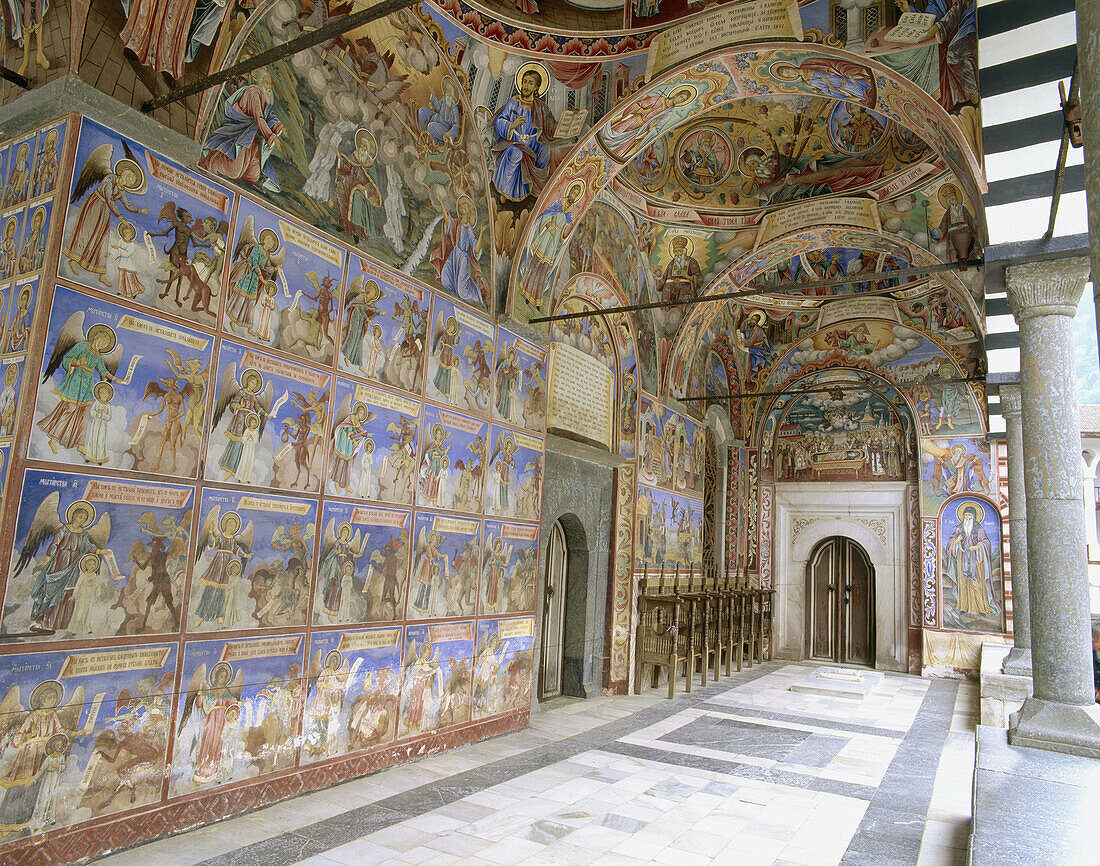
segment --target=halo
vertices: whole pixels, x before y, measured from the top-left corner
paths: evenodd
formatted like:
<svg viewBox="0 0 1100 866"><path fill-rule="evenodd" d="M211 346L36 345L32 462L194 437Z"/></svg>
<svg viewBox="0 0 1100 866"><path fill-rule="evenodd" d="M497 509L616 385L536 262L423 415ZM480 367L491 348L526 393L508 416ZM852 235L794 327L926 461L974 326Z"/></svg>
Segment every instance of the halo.
<svg viewBox="0 0 1100 866"><path fill-rule="evenodd" d="M259 422L259 415L254 412L250 412L246 417L246 427L249 426L253 418L255 418L258 426Z"/></svg>
<svg viewBox="0 0 1100 866"><path fill-rule="evenodd" d="M64 687L58 680L47 680L38 684L31 693L29 704L31 709L39 709L41 705L41 700L44 694L48 691L56 695L56 699L53 704L54 709L60 704L64 694Z"/></svg>
<svg viewBox="0 0 1100 866"><path fill-rule="evenodd" d="M243 568L243 564L239 558L234 558L226 565L226 569L227 573L233 569L233 565L237 567L235 573L240 573Z"/></svg>
<svg viewBox="0 0 1100 866"><path fill-rule="evenodd" d="M58 129L55 127L47 131L45 137L45 141L48 142L52 139L56 143L58 136Z"/></svg>
<svg viewBox="0 0 1100 866"><path fill-rule="evenodd" d="M356 149L366 149L368 152L372 161L377 157L377 143L375 138L369 130L361 127L355 133L354 141ZM365 147L363 143L364 140L368 143Z"/></svg>
<svg viewBox="0 0 1100 866"><path fill-rule="evenodd" d="M953 377L955 370L950 364L945 363L940 366L937 372L940 377L945 379Z"/></svg>
<svg viewBox="0 0 1100 866"><path fill-rule="evenodd" d="M437 422L432 427L432 435L434 439L437 436L441 433L446 433L442 424Z"/></svg>
<svg viewBox="0 0 1100 866"><path fill-rule="evenodd" d="M210 670L208 680L210 684L213 684L215 680L215 674L219 669L223 669L227 671L226 681L229 682L232 678L233 673L230 664L224 661L220 661L213 666Z"/></svg>
<svg viewBox="0 0 1100 866"><path fill-rule="evenodd" d="M45 219L45 209L42 207L38 207L34 212L32 216L32 226L35 218L41 216L44 225Z"/></svg>
<svg viewBox="0 0 1100 866"><path fill-rule="evenodd" d="M692 257L694 250L694 243L688 236L680 234L682 235L676 235L670 240L669 247L670 252L677 246L679 241L682 239L686 247L687 256Z"/></svg>
<svg viewBox="0 0 1100 866"><path fill-rule="evenodd" d="M980 523L984 522L985 516L985 509L977 500L968 500L961 503L956 510L956 515L960 524L964 519L963 514L966 510L973 509L976 513L976 523Z"/></svg>
<svg viewBox="0 0 1100 866"><path fill-rule="evenodd" d="M105 388L108 392L108 397L101 402L110 402L114 396L114 391L113 386L110 382L104 381L100 381L93 387L93 395L98 396L98 393L101 388Z"/></svg>
<svg viewBox="0 0 1100 866"><path fill-rule="evenodd" d="M366 405L363 401L356 401L353 407L352 412L353 416L357 415L361 409L364 415L370 413Z"/></svg>
<svg viewBox="0 0 1100 866"><path fill-rule="evenodd" d="M24 140L19 146L17 152L17 159L19 154L29 155L29 142Z"/></svg>
<svg viewBox="0 0 1100 866"><path fill-rule="evenodd" d="M447 318L446 324L446 328L447 332L452 334L457 333L458 329L457 319L453 316Z"/></svg>
<svg viewBox="0 0 1100 866"><path fill-rule="evenodd" d="M535 71L540 77L540 83L537 93L540 97L545 94L549 84L549 75L541 63L532 60L525 63L518 69L514 79L515 87L517 92L521 90L521 82L525 73L529 71Z"/></svg>
<svg viewBox="0 0 1100 866"><path fill-rule="evenodd" d="M698 91L695 86L688 84L683 84L670 91L667 97L669 101L674 101L678 93L685 92L690 96L689 102L693 101L698 95Z"/></svg>
<svg viewBox="0 0 1100 866"><path fill-rule="evenodd" d="M942 185L937 192L937 198L940 204L946 209L949 205L945 200L945 194L950 190L954 190L956 195L961 202L962 196L958 186L949 182Z"/></svg>
<svg viewBox="0 0 1100 866"><path fill-rule="evenodd" d="M31 290L29 286L25 286L21 291L19 295L20 300L25 297L29 299L31 296Z"/></svg>
<svg viewBox="0 0 1100 866"><path fill-rule="evenodd" d="M110 337L110 343L105 348L101 349L101 353L105 354L111 352L115 347L117 339L115 333L111 327L103 323L96 323L89 328L86 337L86 342L90 342L94 339L93 335L107 333Z"/></svg>
<svg viewBox="0 0 1100 866"><path fill-rule="evenodd" d="M513 437L507 436L502 444L502 449L513 452L515 451L516 447L515 441Z"/></svg>
<svg viewBox="0 0 1100 866"><path fill-rule="evenodd" d="M779 62L772 64L769 70L770 75L777 80L782 81L793 81L801 75L800 70L792 64L788 62Z"/></svg>
<svg viewBox="0 0 1100 866"><path fill-rule="evenodd" d="M46 751L48 752L52 751L55 743L60 742L65 746L63 747L67 749L69 745L69 739L64 733L58 733L49 738L46 744Z"/></svg>
<svg viewBox="0 0 1100 866"><path fill-rule="evenodd" d="M101 565L101 560L98 554L89 552L85 554L80 558L81 567L87 559L92 558L96 562L97 568Z"/></svg>
<svg viewBox="0 0 1100 866"><path fill-rule="evenodd" d="M476 206L474 203L472 198L467 194L461 194L457 203L456 209L461 209L463 201L469 202L471 209L473 212L476 219Z"/></svg>
<svg viewBox="0 0 1100 866"><path fill-rule="evenodd" d="M236 520L238 529L241 527L241 519L239 514L235 511L228 511L221 516L219 523L219 527L224 529L226 521L231 517Z"/></svg>
<svg viewBox="0 0 1100 866"><path fill-rule="evenodd" d="M326 669L329 667L330 660L332 660L334 656L336 660L336 668L338 669L343 662L342 653L338 650L335 649L328 652L325 657L324 665Z"/></svg>
<svg viewBox="0 0 1100 866"><path fill-rule="evenodd" d="M127 228L134 233L136 239L136 230L132 223L126 220L121 220L118 225L117 230L121 238L122 232L124 228Z"/></svg>
<svg viewBox="0 0 1100 866"><path fill-rule="evenodd" d="M261 246L263 246L265 236L272 236L275 240L275 247L271 252L278 250L281 243L277 234L273 229L265 228L258 234L258 241Z"/></svg>
<svg viewBox="0 0 1100 866"><path fill-rule="evenodd" d="M76 501L69 505L66 511L66 522L71 522L74 513L78 510L85 511L89 515L87 523L90 524L95 517L95 509L93 505L86 500L81 499Z"/></svg>
<svg viewBox="0 0 1100 866"><path fill-rule="evenodd" d="M135 160L125 157L118 160L114 166L114 173L117 176L121 168L128 167L137 175L138 179L136 185L128 186L120 185L126 192L130 192L140 196L147 192L147 179L145 173L139 164Z"/></svg>
<svg viewBox="0 0 1100 866"><path fill-rule="evenodd" d="M569 184L566 189L566 196L574 187L579 187L579 191L577 197L577 201L583 196L586 190L586 186L584 181L578 178ZM563 200L565 197L563 194Z"/></svg>
<svg viewBox="0 0 1100 866"><path fill-rule="evenodd" d="M736 161L736 165L739 172L744 175L748 175L744 163L748 156L757 155L762 159L766 158L766 153L763 148L753 145L744 148L737 157Z"/></svg>
<svg viewBox="0 0 1100 866"><path fill-rule="evenodd" d="M341 522L337 528L337 537L339 534L346 526L350 535L353 530L352 526L349 522L345 521Z"/></svg>
<svg viewBox="0 0 1100 866"><path fill-rule="evenodd" d="M456 103L460 91L457 82L453 76L447 75L443 77L441 84L441 92L446 93L449 85L454 91L454 95L456 98Z"/></svg>
<svg viewBox="0 0 1100 866"><path fill-rule="evenodd" d="M381 296L381 290L377 280L371 279L367 281L365 288L365 294L368 300L375 300Z"/></svg>
<svg viewBox="0 0 1100 866"><path fill-rule="evenodd" d="M367 438L364 444L364 449L367 454L373 453L375 449L375 445L373 439Z"/></svg>
<svg viewBox="0 0 1100 866"><path fill-rule="evenodd" d="M257 392L261 386L262 388L263 381L262 374L253 368L247 368L242 372L240 381L242 387L247 389L247 382L252 376L259 378L260 383Z"/></svg>

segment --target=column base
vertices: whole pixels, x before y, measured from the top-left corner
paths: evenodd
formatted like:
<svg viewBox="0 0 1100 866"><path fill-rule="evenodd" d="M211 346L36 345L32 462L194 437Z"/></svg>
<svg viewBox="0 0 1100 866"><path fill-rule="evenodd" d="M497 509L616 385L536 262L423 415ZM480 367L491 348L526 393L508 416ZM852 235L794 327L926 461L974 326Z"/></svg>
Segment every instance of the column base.
<svg viewBox="0 0 1100 866"><path fill-rule="evenodd" d="M1004 660L1002 666L1002 673L1006 675L1032 677L1032 660L1030 647L1013 647Z"/></svg>
<svg viewBox="0 0 1100 866"><path fill-rule="evenodd" d="M1011 745L1045 750L1100 759L1100 705L1075 705L1044 700L1034 697L1028 697L1020 711L1011 715L1008 739Z"/></svg>

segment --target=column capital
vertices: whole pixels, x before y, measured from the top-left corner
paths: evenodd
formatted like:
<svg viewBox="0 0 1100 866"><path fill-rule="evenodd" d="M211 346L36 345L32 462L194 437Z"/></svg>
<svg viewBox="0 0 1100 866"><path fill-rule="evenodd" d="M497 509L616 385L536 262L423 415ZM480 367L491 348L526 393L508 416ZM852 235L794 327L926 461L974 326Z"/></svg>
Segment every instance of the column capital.
<svg viewBox="0 0 1100 866"><path fill-rule="evenodd" d="M1017 321L1038 316L1056 315L1073 316L1090 273L1090 260L1086 257L1071 257L1058 259L1030 262L1006 268L1005 280L1010 306Z"/></svg>
<svg viewBox="0 0 1100 866"><path fill-rule="evenodd" d="M1022 404L1021 388L1019 384L1000 384L998 388L1000 399L1001 414L1006 420L1017 421L1021 418Z"/></svg>

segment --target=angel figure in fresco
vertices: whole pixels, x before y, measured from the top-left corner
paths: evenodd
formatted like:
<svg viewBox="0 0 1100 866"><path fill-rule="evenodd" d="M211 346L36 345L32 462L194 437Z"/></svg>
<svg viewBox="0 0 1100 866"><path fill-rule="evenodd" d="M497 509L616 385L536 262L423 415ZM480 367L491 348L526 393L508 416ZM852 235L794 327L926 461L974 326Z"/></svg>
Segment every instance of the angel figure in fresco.
<svg viewBox="0 0 1100 866"><path fill-rule="evenodd" d="M491 301L488 284L482 273L478 259L482 249L484 226L475 238L474 229L477 222L477 213L472 199L466 194L459 198L455 216L449 213L441 200L440 205L443 214L440 241L430 254L430 261L434 268L437 279L443 287L469 303L488 307Z"/></svg>
<svg viewBox="0 0 1100 866"><path fill-rule="evenodd" d="M492 687L493 682L497 675L502 658L507 654L508 642L502 642L497 632L491 632L480 647L474 662L473 685L473 706L482 713L489 713Z"/></svg>
<svg viewBox="0 0 1100 866"><path fill-rule="evenodd" d="M433 590L441 581L445 574L450 572L448 556L439 550L444 538L439 531L422 527L417 542L417 551L414 565L413 584L418 592L413 602L413 608L422 616L428 616L431 605Z"/></svg>
<svg viewBox="0 0 1100 866"><path fill-rule="evenodd" d="M177 730L177 737L196 709L201 714L202 728L193 759L193 780L197 786L219 779L225 758L223 744L228 712L233 706L239 710L243 692L244 672L242 667L235 672L229 663L222 661L213 665L208 672L206 663L201 664L192 675L187 689L184 707Z"/></svg>
<svg viewBox="0 0 1100 866"><path fill-rule="evenodd" d="M502 538L498 537L494 541L491 549L486 556L483 566L486 582L486 603L488 607L495 608L500 600L501 591L505 583L507 570L511 561L514 549L514 545L504 543Z"/></svg>
<svg viewBox="0 0 1100 866"><path fill-rule="evenodd" d="M30 286L24 286L20 291L16 304L17 309L11 313L10 319L4 334L0 353L9 354L20 352L26 348L32 314L30 310L30 305L32 294Z"/></svg>
<svg viewBox="0 0 1100 866"><path fill-rule="evenodd" d="M490 458L489 464L492 468L495 485L493 493L498 513L505 514L508 510L515 463L515 439L511 436L505 436L498 444Z"/></svg>
<svg viewBox="0 0 1100 866"><path fill-rule="evenodd" d="M982 506L975 502L965 502L956 510L958 521L944 548L944 573L956 585L958 598L957 609L964 619L979 619L1000 610L995 598L992 565L992 555L991 542L982 524L986 515Z"/></svg>
<svg viewBox="0 0 1100 866"><path fill-rule="evenodd" d="M351 406L352 395L350 393L344 400L334 421L332 465L330 479L338 492L343 491L347 496L352 493L351 472L352 465L364 440L370 435L366 425L375 416L362 401L357 401Z"/></svg>
<svg viewBox="0 0 1100 866"><path fill-rule="evenodd" d="M437 317L432 350L438 361L438 368L432 381L437 391L448 400L457 386L454 380L461 378L458 371L459 358L454 351L461 337L459 325L454 315L447 317L444 325L444 316L441 311Z"/></svg>
<svg viewBox="0 0 1100 866"><path fill-rule="evenodd" d="M343 575L347 565L354 567L363 554L370 535L353 528L349 522L343 522L333 531L334 520L330 520L326 528L321 550L318 569L318 583L324 591L323 604L325 613L334 621L340 621L340 615L345 603L343 599Z"/></svg>
<svg viewBox="0 0 1100 866"><path fill-rule="evenodd" d="M239 476L242 470L241 463L248 417L254 413L259 419L258 436L262 434L273 404L273 384L269 381L265 388L262 374L250 368L244 370L238 379L236 362L231 362L222 374L211 430L216 430L224 414L229 411L231 418L226 434L228 442L219 459L219 467L225 472L224 481ZM245 473L251 474L250 469L245 466Z"/></svg>
<svg viewBox="0 0 1100 866"><path fill-rule="evenodd" d="M434 727L428 720L433 712L437 709L442 689L443 674L439 665L439 650L426 640L418 649L414 639L408 648L403 691L405 698L403 720L406 731L411 733Z"/></svg>
<svg viewBox="0 0 1100 866"><path fill-rule="evenodd" d="M38 149L32 179L32 196L36 198L52 192L59 167L57 152L57 144L59 136L59 131L56 127L46 133L42 146Z"/></svg>
<svg viewBox="0 0 1100 866"><path fill-rule="evenodd" d="M657 133L675 118L680 117L682 110L696 99L698 90L692 85L686 84L675 88L669 94L655 93L640 97L604 127L601 135L608 145L617 150L623 147L638 151L655 138Z"/></svg>
<svg viewBox="0 0 1100 866"><path fill-rule="evenodd" d="M226 301L225 314L235 330L254 335L253 325L255 308L261 293L266 291L268 284L274 283L286 259L286 249L281 247L279 236L273 229L265 228L256 235L254 215L249 215L245 220L233 257L234 262L229 273L229 295Z"/></svg>
<svg viewBox="0 0 1100 866"><path fill-rule="evenodd" d="M374 319L382 313L377 304L385 297L375 279L369 279L364 283L364 276L360 275L351 283L346 295L342 337L340 347L340 352L349 367L357 368L369 378L377 378L378 371L376 366L364 366L364 344Z"/></svg>
<svg viewBox="0 0 1100 866"><path fill-rule="evenodd" d="M122 345L117 343L115 331L108 324L96 323L84 331L84 311L76 311L69 317L57 336L52 353L43 373L42 382L48 382L59 369L64 369L64 378L51 393L57 396L58 402L50 413L38 422L38 426L47 437L52 452L56 455L58 445L85 453L85 438L96 378L113 382L122 354Z"/></svg>
<svg viewBox="0 0 1100 866"><path fill-rule="evenodd" d="M376 210L383 207L382 196L372 174L377 153L377 144L373 135L364 127L356 131L354 138L355 150L347 157L334 146L336 173L334 195L339 224L342 231L353 238L359 245L378 234L381 227L376 225Z"/></svg>
<svg viewBox="0 0 1100 866"><path fill-rule="evenodd" d="M201 439L205 411L206 393L210 372L210 365L201 359L184 359L174 350L169 347L166 351L169 357L165 362L173 376L178 380L185 383L189 391L187 409L183 422L184 435L189 427L194 431L195 435Z"/></svg>
<svg viewBox="0 0 1100 866"><path fill-rule="evenodd" d="M313 697L307 708L303 734L305 750L311 756L331 756L336 753L339 733L339 717L344 705L345 695L349 681L361 664L362 659L357 659L353 669L349 671L349 665L338 650L332 650L325 654L323 664L321 660L321 650L316 650L310 664L307 690Z"/></svg>
<svg viewBox="0 0 1100 866"><path fill-rule="evenodd" d="M253 522L249 521L242 531L240 515L234 510L221 514L221 506L217 505L209 513L204 521L198 541L197 557L201 557L206 550L214 550L211 559L199 580L202 590L195 611L196 629L206 621L215 621L221 625L225 622L228 591L230 586L229 563L251 558L254 532Z"/></svg>
<svg viewBox="0 0 1100 866"><path fill-rule="evenodd" d="M146 214L148 209L132 207L126 195L143 196L148 188L147 178L126 141L122 140L125 156L115 161L112 144L106 143L95 148L86 160L74 185L70 202L74 204L83 199L72 235L62 249L62 255L68 259L70 269L74 275L78 273L77 268L96 274L102 284L111 289L112 285L106 277L106 267L112 217L121 221L120 205L131 213Z"/></svg>
<svg viewBox="0 0 1100 866"><path fill-rule="evenodd" d="M159 524L154 514L149 512L139 517L138 524L142 533L149 536L148 546L140 540L135 541L129 552L129 558L140 569L148 569L150 590L145 600L145 609L140 630L145 631L153 607L159 599L168 610L174 624L178 627L180 620L179 613L174 602L172 576L187 553L187 532L184 527L190 526L191 513L189 509L178 522L173 515L166 515ZM170 566L170 562L177 564Z"/></svg>
<svg viewBox="0 0 1100 866"><path fill-rule="evenodd" d="M67 507L63 521L60 514L60 493L55 491L44 498L33 518L13 573L13 578L18 576L34 559L45 540L50 539L46 553L37 563L33 571L31 630L42 632L68 629L74 608L73 594L80 574L80 560L89 553L104 553L111 533L110 513L104 513L97 522L94 505L84 500L78 500Z"/></svg>
<svg viewBox="0 0 1100 866"><path fill-rule="evenodd" d="M985 471L983 461L980 455L968 453L965 445L958 442L948 448L944 448L931 439L921 439L921 449L933 457L932 476L933 489L936 494L946 498L961 492L978 491L990 494L990 481Z"/></svg>
<svg viewBox="0 0 1100 866"><path fill-rule="evenodd" d="M58 680L47 680L37 684L31 692L27 708L23 708L19 685L11 686L0 705L0 752L12 750L13 755L5 773L0 779L0 838L25 831L39 831L55 822L53 803L60 789L60 778L72 739L87 733L79 728L84 702L84 686L77 686L65 703L65 687Z"/></svg>
<svg viewBox="0 0 1100 866"><path fill-rule="evenodd" d="M439 507L443 506L449 462L449 451L452 443L448 441L447 431L440 422L432 426L431 440L426 446L421 461L420 480L421 490L428 503Z"/></svg>

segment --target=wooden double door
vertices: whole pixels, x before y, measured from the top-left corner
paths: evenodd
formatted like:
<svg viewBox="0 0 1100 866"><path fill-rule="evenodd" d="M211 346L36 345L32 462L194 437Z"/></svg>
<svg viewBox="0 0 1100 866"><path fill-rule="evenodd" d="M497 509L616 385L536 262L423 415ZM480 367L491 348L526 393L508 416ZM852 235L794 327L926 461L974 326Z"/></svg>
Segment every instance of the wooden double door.
<svg viewBox="0 0 1100 866"><path fill-rule="evenodd" d="M821 542L811 556L809 568L809 625L811 658L840 663L874 665L874 570L869 558L861 546L847 537L834 536Z"/></svg>

